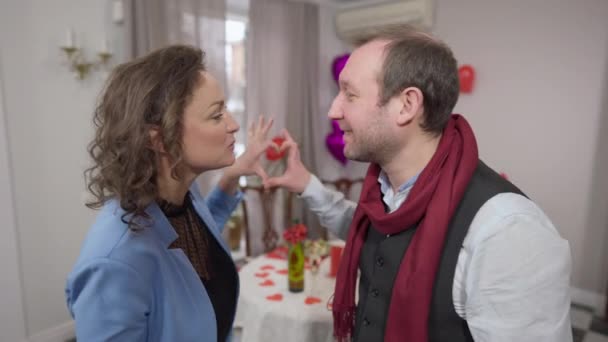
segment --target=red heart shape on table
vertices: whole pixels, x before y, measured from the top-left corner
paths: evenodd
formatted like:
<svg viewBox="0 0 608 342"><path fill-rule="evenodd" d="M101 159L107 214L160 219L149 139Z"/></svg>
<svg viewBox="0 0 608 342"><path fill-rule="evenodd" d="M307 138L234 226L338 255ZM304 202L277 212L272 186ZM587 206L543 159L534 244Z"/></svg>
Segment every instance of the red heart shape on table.
<svg viewBox="0 0 608 342"><path fill-rule="evenodd" d="M282 159L286 154L286 150L281 151L277 150L274 146L269 146L266 150L266 158L270 161L274 161ZM285 140L283 137L276 137L271 140L280 148L281 146Z"/></svg>
<svg viewBox="0 0 608 342"><path fill-rule="evenodd" d="M305 299L305 304L310 305L316 304L317 303L321 303L321 299L317 297L314 297L310 296Z"/></svg>
<svg viewBox="0 0 608 342"><path fill-rule="evenodd" d="M288 273L288 269L280 269L282 270L277 270L276 273L284 275L287 275Z"/></svg>
<svg viewBox="0 0 608 342"><path fill-rule="evenodd" d="M282 247L278 247L274 250L266 254L266 257L273 259L287 260L287 255L288 251L287 247L283 246Z"/></svg>
<svg viewBox="0 0 608 342"><path fill-rule="evenodd" d="M272 280L268 279L267 279L263 282L258 284L261 286L265 287L270 286L274 286L275 284Z"/></svg>
<svg viewBox="0 0 608 342"><path fill-rule="evenodd" d="M282 301L283 297L283 295L279 293L272 295L266 297L267 300L272 301Z"/></svg>
<svg viewBox="0 0 608 342"><path fill-rule="evenodd" d="M286 260L286 255L285 255L281 253L273 252L271 252L267 254L266 257L273 259Z"/></svg>
<svg viewBox="0 0 608 342"><path fill-rule="evenodd" d="M262 270L271 270L275 269L275 267L271 265L265 265L260 268Z"/></svg>
<svg viewBox="0 0 608 342"><path fill-rule="evenodd" d="M262 272L264 273L255 273L254 275L255 277L264 278L268 276L270 274L266 272Z"/></svg>

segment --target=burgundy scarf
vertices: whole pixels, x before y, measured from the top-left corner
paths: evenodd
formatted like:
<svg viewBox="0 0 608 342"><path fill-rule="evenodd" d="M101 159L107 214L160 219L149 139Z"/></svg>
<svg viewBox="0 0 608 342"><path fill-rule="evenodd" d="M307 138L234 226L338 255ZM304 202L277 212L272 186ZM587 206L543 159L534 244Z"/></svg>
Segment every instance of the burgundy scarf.
<svg viewBox="0 0 608 342"><path fill-rule="evenodd" d="M473 132L467 121L461 115L452 115L439 143L435 154L419 176L405 202L394 212L389 214L385 212L378 180L380 168L377 164L370 165L362 188L360 199L351 224L343 257L337 276L333 304L334 334L338 341L350 341L354 332L356 279L361 251L370 222L382 234L396 234L420 223L401 263L394 283L385 332L385 342L428 342L428 321L435 278L449 222L453 215L478 164L478 150Z"/></svg>

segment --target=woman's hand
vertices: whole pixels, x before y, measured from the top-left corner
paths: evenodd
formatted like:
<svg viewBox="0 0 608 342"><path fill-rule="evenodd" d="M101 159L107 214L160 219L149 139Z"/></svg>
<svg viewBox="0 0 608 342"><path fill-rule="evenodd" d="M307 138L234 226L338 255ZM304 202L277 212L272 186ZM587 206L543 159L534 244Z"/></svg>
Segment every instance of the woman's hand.
<svg viewBox="0 0 608 342"><path fill-rule="evenodd" d="M239 177L256 174L262 179L262 183L266 183L268 177L259 160L261 155L265 152L268 147L279 148L268 136L270 130L274 121L273 119L266 120L263 116L260 116L257 121L251 124L248 129L248 134L246 150L231 166L225 169L224 174L219 185L226 193L234 193Z"/></svg>
<svg viewBox="0 0 608 342"><path fill-rule="evenodd" d="M235 162L232 166L233 169L239 176L256 174L262 178L264 183L268 177L259 160L261 155L265 152L267 148L271 146L278 149L278 146L268 137L268 133L274 122L272 118L266 121L267 120L261 115L256 122L251 124L248 129L248 134L246 150Z"/></svg>

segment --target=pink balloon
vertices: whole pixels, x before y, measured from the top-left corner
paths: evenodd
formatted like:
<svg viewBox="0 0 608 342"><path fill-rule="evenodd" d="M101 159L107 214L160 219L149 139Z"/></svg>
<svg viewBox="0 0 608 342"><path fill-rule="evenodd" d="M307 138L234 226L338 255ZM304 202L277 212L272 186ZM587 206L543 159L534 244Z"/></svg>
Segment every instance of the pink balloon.
<svg viewBox="0 0 608 342"><path fill-rule="evenodd" d="M332 64L332 75L335 82L338 82L339 78L339 76L347 61L350 55L349 53L335 57Z"/></svg>
<svg viewBox="0 0 608 342"><path fill-rule="evenodd" d="M343 135L343 131L340 129L338 121L334 120L331 121L332 127L332 132L338 132L342 135Z"/></svg>
<svg viewBox="0 0 608 342"><path fill-rule="evenodd" d="M345 165L348 161L344 154L344 148L345 144L343 138L343 131L340 130L338 122L332 119L332 132L329 133L326 138L326 145L328 150L333 157L343 165Z"/></svg>

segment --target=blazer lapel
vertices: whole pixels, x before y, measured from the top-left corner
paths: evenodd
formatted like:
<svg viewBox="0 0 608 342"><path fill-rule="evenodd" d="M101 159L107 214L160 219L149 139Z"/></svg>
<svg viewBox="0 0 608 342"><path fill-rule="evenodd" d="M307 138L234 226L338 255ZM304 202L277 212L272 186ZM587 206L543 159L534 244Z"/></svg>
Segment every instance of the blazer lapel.
<svg viewBox="0 0 608 342"><path fill-rule="evenodd" d="M219 243L228 255L231 254L227 244L224 240L220 233L220 230L211 213L206 205L202 204L200 200L194 196L192 200L195 209L199 215L203 220L208 227L210 231L214 237Z"/></svg>

